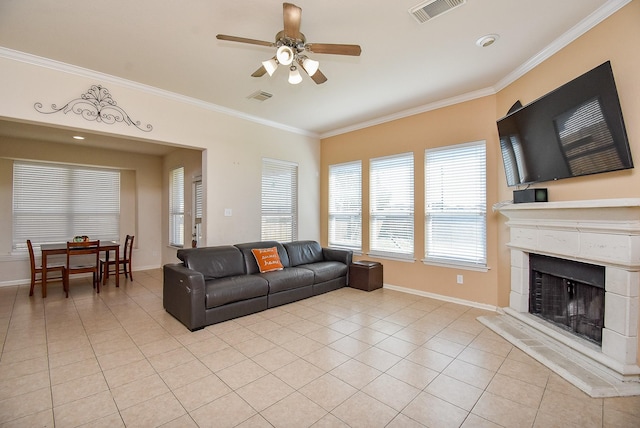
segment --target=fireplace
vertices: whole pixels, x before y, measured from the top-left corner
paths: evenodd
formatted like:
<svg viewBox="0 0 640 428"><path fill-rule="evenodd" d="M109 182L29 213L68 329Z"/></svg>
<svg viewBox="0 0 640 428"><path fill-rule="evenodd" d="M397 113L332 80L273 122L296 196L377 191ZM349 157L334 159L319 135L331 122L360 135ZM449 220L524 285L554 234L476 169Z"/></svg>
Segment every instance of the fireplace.
<svg viewBox="0 0 640 428"><path fill-rule="evenodd" d="M604 326L605 294L605 268L601 266L546 256L535 254L529 254L530 278L529 313L537 316L588 340L600 345L602 341L602 330Z"/></svg>
<svg viewBox="0 0 640 428"><path fill-rule="evenodd" d="M640 279L640 198L625 199L509 204L498 207L500 213L508 218L509 238L508 246L511 254L511 286L509 307L503 308L505 314L570 348L594 363L602 366L623 382L640 382L640 368L638 361L638 334Z"/></svg>

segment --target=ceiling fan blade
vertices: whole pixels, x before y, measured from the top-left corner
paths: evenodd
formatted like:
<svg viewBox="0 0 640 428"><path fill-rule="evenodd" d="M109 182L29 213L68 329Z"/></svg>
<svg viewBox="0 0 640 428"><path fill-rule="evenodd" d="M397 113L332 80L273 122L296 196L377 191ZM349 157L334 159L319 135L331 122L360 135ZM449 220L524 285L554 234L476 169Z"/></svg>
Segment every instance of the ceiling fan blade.
<svg viewBox="0 0 640 428"><path fill-rule="evenodd" d="M222 34L219 34L215 37L219 40L231 41L236 42L258 45L270 47L274 47L276 43L246 38L226 35Z"/></svg>
<svg viewBox="0 0 640 428"><path fill-rule="evenodd" d="M267 72L264 66L260 66L255 72L250 75L253 77L260 77L264 75Z"/></svg>
<svg viewBox="0 0 640 428"><path fill-rule="evenodd" d="M312 53L325 54L348 55L355 56L359 56L361 53L361 48L359 45L343 44L334 44L314 43L305 45L305 48Z"/></svg>
<svg viewBox="0 0 640 428"><path fill-rule="evenodd" d="M284 36L294 39L301 39L300 30L301 17L302 9L294 4L288 3L283 3Z"/></svg>
<svg viewBox="0 0 640 428"><path fill-rule="evenodd" d="M313 81L317 84L321 84L327 81L327 79L325 75L319 70L318 70L311 76L310 76Z"/></svg>

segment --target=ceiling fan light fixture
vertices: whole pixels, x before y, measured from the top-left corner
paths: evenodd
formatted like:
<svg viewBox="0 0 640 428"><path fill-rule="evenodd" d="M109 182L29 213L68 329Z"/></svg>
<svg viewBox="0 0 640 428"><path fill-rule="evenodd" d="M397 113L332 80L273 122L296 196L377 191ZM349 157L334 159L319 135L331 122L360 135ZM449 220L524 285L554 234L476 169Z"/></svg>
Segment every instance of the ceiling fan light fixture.
<svg viewBox="0 0 640 428"><path fill-rule="evenodd" d="M303 80L301 75L299 71L296 66L291 66L288 81L291 84L299 84Z"/></svg>
<svg viewBox="0 0 640 428"><path fill-rule="evenodd" d="M280 46L277 50L276 57L279 63L285 65L290 65L293 61L294 57L294 53L293 51L289 46L283 45L284 46Z"/></svg>
<svg viewBox="0 0 640 428"><path fill-rule="evenodd" d="M270 76L272 76L276 70L278 66L278 62L275 58L275 57L268 60L262 62L262 64L269 75Z"/></svg>
<svg viewBox="0 0 640 428"><path fill-rule="evenodd" d="M317 71L319 68L319 62L311 59L309 58L305 58L302 63L302 65L305 70L308 74L309 76L313 76Z"/></svg>

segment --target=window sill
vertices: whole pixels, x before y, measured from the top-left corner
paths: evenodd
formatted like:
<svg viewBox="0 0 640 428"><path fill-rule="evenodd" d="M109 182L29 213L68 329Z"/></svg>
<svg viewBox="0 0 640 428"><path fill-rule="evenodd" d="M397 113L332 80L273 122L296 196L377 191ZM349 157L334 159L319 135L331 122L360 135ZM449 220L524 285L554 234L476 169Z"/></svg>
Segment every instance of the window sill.
<svg viewBox="0 0 640 428"><path fill-rule="evenodd" d="M15 250L8 253L0 254L0 262L11 262L25 260L29 260L29 256L27 252L28 251L15 251Z"/></svg>
<svg viewBox="0 0 640 428"><path fill-rule="evenodd" d="M374 258L390 260L395 261L409 263L413 263L417 260L416 259L410 256L395 255L387 253L367 253L367 256L370 257Z"/></svg>
<svg viewBox="0 0 640 428"><path fill-rule="evenodd" d="M425 265L452 268L473 271L483 272L487 272L491 269L487 266L468 264L461 262L441 262L425 259L421 259L422 263Z"/></svg>

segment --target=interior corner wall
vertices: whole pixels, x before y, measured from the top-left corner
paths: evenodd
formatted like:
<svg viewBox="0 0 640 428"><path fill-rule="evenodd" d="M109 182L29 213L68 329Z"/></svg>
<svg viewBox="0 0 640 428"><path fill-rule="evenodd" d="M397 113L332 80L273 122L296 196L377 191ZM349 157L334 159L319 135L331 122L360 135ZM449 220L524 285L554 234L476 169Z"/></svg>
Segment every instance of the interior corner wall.
<svg viewBox="0 0 640 428"><path fill-rule="evenodd" d="M59 67L0 56L0 118L56 127L73 128L127 139L138 140L201 151L203 186L205 193L204 221L206 233L205 246L260 240L261 158L266 157L297 163L299 171L299 203L298 234L301 239L320 239L320 175L320 142L318 137L273 126L226 113L214 106L176 95L153 90L131 82L125 82L110 76L88 76L85 71L74 72L73 67ZM42 114L35 110L34 103L62 105L86 92L92 85L101 84L109 90L115 101L134 119L154 127L149 133L123 123L108 124L86 120L82 116L71 113ZM153 251L157 252L156 266L175 260L175 251L165 257L165 246L159 243ZM160 221L153 234L159 238L168 235L165 222ZM163 206L154 214L159 220L168 206ZM225 207L232 209L232 217L224 216ZM138 205L146 202L144 192L139 196ZM138 217L138 224L148 222L146 218ZM138 245L143 246L152 244L139 241ZM163 178L157 177L159 187Z"/></svg>

